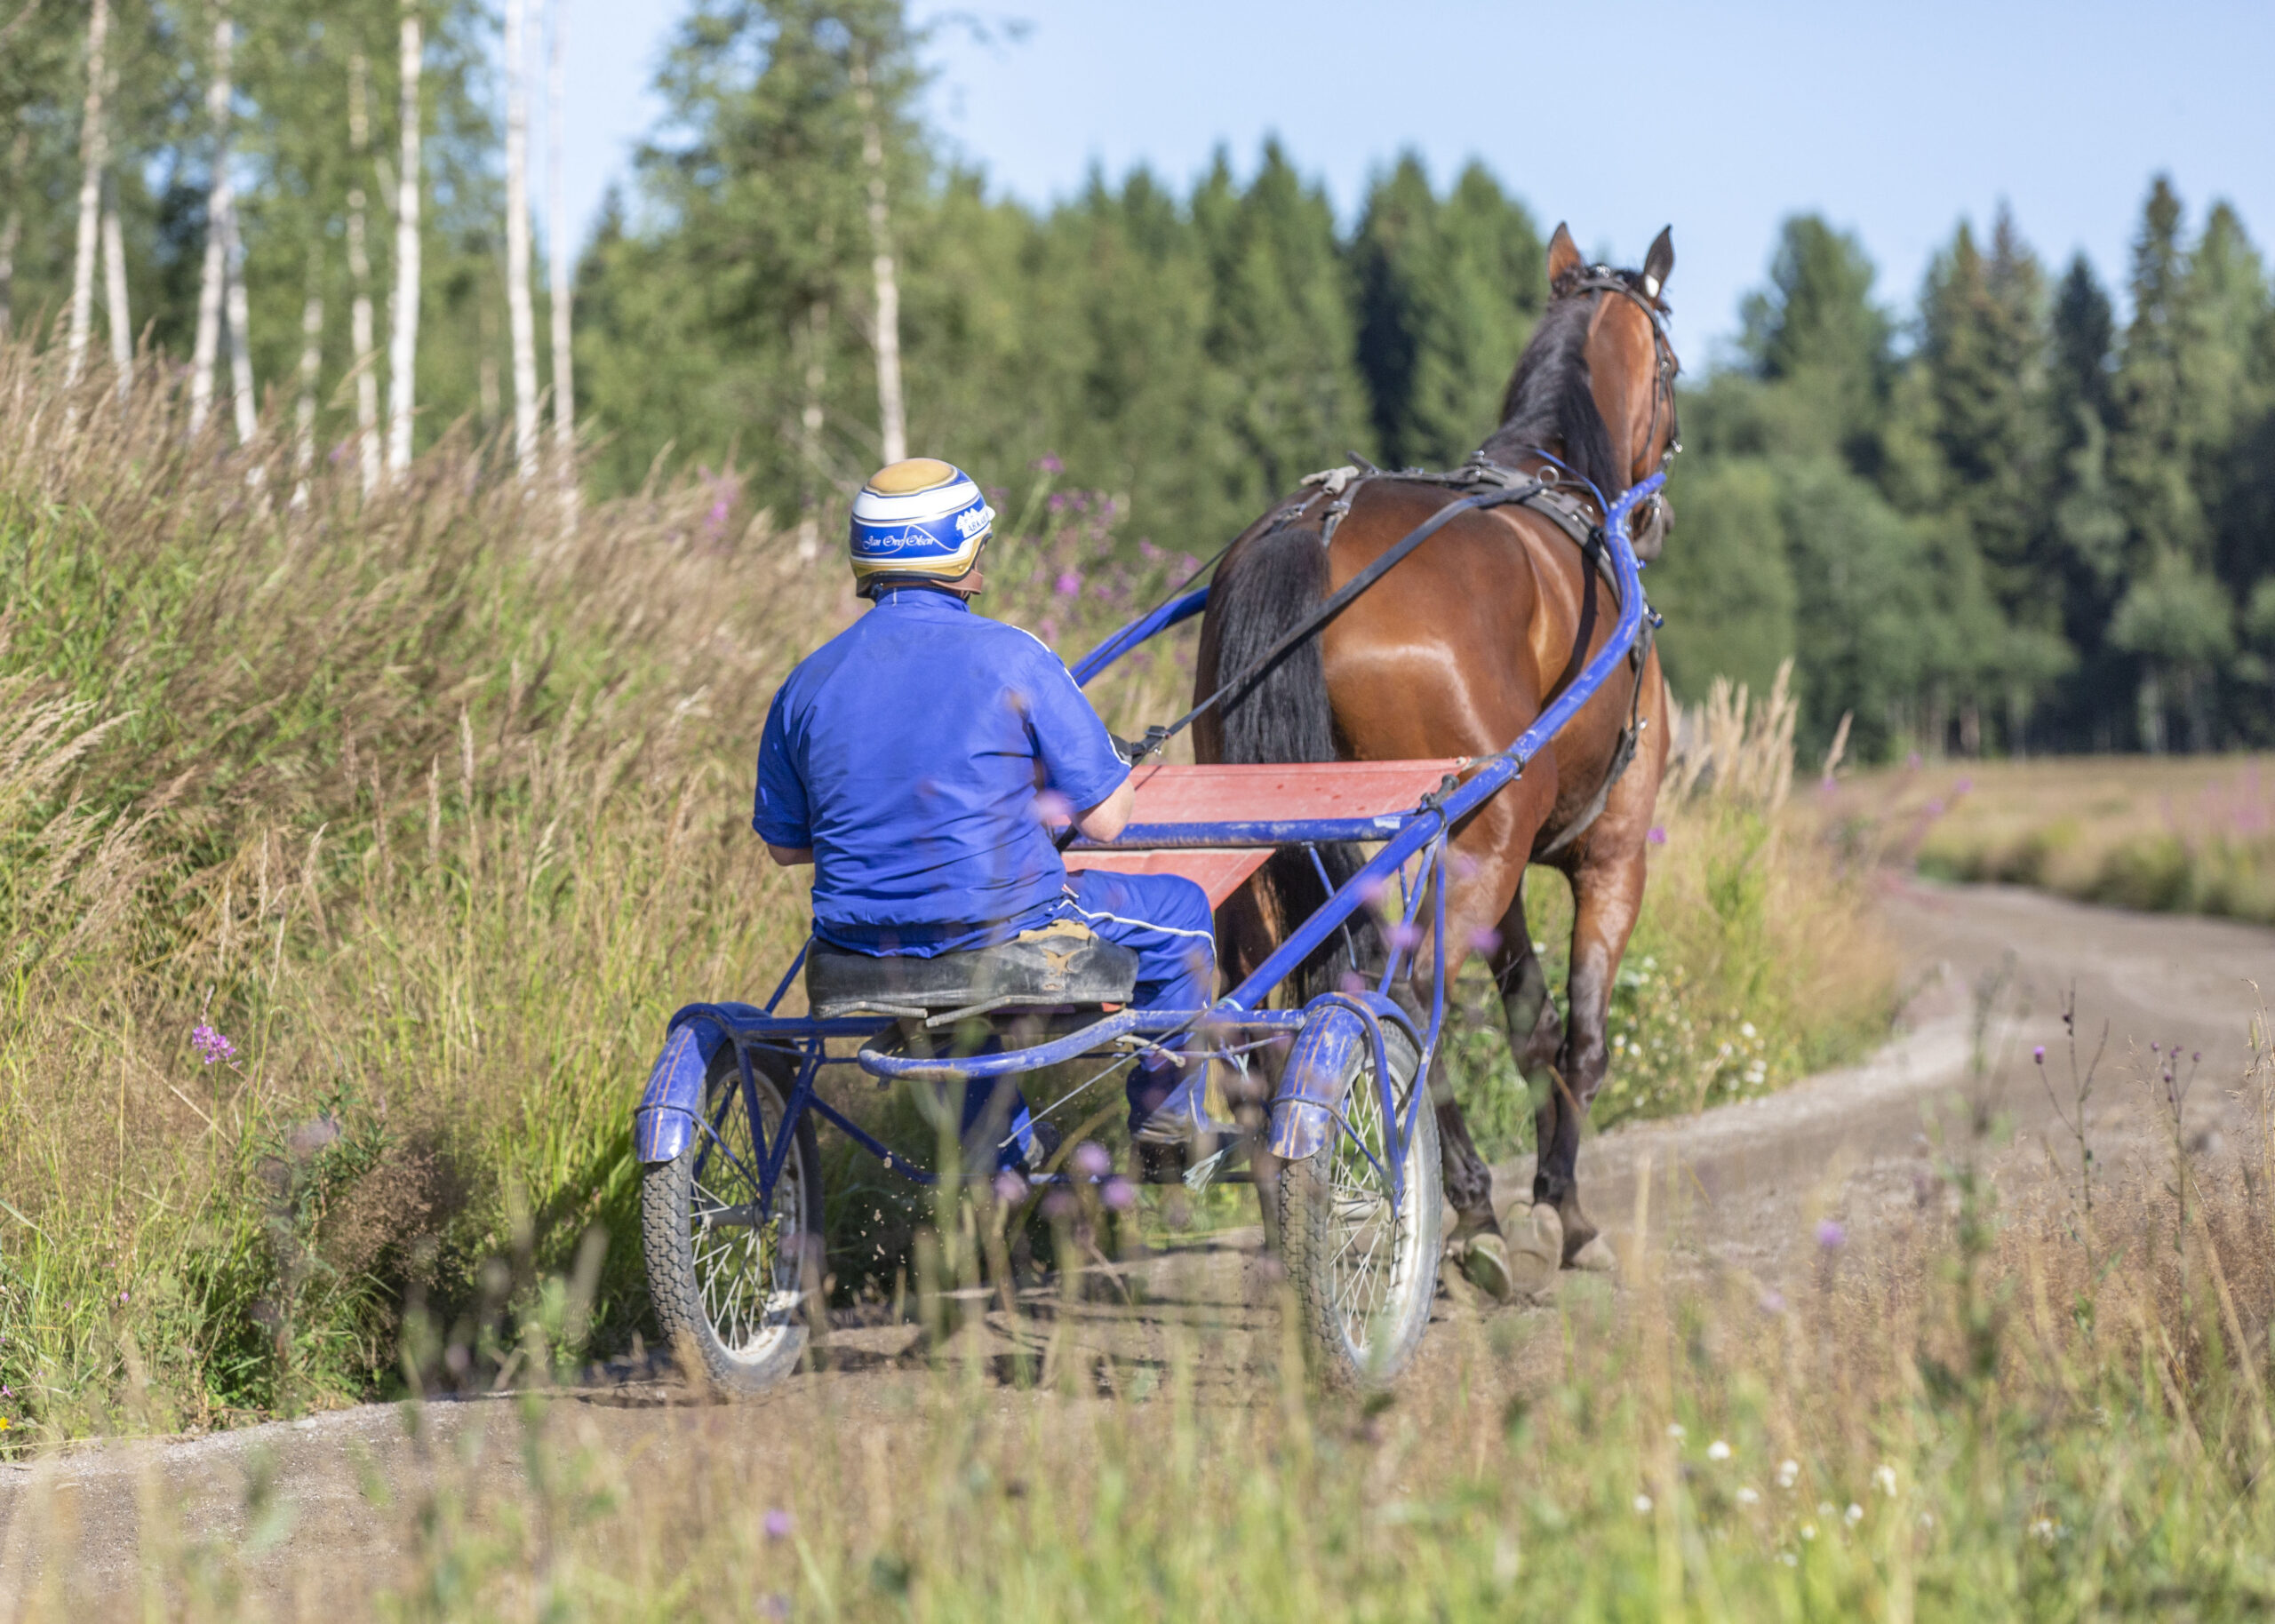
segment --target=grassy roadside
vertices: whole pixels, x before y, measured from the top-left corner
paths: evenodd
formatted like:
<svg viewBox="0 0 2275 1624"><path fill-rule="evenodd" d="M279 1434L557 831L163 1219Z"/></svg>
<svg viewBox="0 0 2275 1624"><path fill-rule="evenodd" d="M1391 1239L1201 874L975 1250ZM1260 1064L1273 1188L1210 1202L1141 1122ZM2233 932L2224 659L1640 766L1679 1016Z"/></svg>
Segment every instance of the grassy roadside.
<svg viewBox="0 0 2275 1624"><path fill-rule="evenodd" d="M394 1562L345 1580L335 1551L290 1544L294 1510L257 1461L245 1472L243 1543L200 1533L154 1493L141 1516L144 1610L172 1618L634 1619L1158 1620L2260 1618L2275 1601L2275 1514L2266 1329L2275 1314L2275 1084L2263 1016L2239 1088L2252 1129L2215 1148L2174 1131L2159 1074L2123 1079L2165 1150L2129 1174L2106 1158L2089 1203L2059 1179L2003 1181L1990 1078L1938 1118L1930 1184L1867 1239L1828 1222L1784 1273L1668 1280L1639 1245L1616 1294L1581 1281L1547 1317L1458 1318L1437 1330L1445 1378L1366 1404L1321 1400L1285 1354L1228 1382L1201 1331L1172 1339L1160 1361L1078 1357L1080 1313L1034 1314L1027 1391L1007 1391L990 1361L954 1352L886 1391L807 1381L762 1406L698 1411L665 1452L627 1452L590 1408L527 1391L514 1425L439 1448L400 1500L366 1490ZM6 1538L20 1561L69 1536L70 1495L45 1477L20 1495ZM71 1565L51 1557L20 1588L22 1619L83 1616ZM1664 1228L1684 1185L1676 1169L1645 1182L1644 1229ZM528 1370L547 1367L540 1316L523 1325ZM956 1304L928 1300L927 1318L953 1320Z"/></svg>
<svg viewBox="0 0 2275 1624"><path fill-rule="evenodd" d="M797 882L766 864L747 832L749 760L773 686L792 664L858 612L834 566L807 564L724 474L592 509L565 535L549 494L521 487L456 438L366 502L347 461L323 470L299 502L282 451L187 441L173 398L150 388L124 408L92 384L67 400L21 348L0 350L0 1419L17 1437L207 1427L496 1373L545 1294L595 1241L606 1245L586 1325L595 1351L622 1349L647 1323L631 1215L630 1105L668 1011L694 996L762 996L805 928ZM1617 1110L1688 1110L1715 1088L1770 1087L1842 1040L1790 977L1808 898L1828 896L1769 808L1699 801L1671 815L1663 878L1635 963L1687 991L1622 1029L1638 1057L1658 1031L1681 1042ZM1185 571L1186 560L1115 547L1116 504L1022 475L987 606L1068 649L1083 648ZM1189 680L1189 641L1169 640L1093 692L1123 728L1170 712Z"/></svg>
<svg viewBox="0 0 2275 1624"><path fill-rule="evenodd" d="M1860 775L1816 800L1813 809L1838 841L1854 850L1915 863L1920 872L1940 879L2022 884L2095 903L2143 911L2199 913L2275 924L2275 762L2263 756L2092 757L1912 766Z"/></svg>

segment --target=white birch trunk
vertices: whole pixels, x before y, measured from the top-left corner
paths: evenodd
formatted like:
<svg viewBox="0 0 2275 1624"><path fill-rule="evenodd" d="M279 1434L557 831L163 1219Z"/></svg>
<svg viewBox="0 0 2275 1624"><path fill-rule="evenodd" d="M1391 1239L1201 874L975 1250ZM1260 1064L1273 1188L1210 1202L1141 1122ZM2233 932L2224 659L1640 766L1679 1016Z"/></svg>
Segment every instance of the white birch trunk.
<svg viewBox="0 0 2275 1624"><path fill-rule="evenodd" d="M395 257L390 333L387 466L392 474L406 471L411 460L416 361L421 278L419 219L421 183L419 85L423 55L423 30L416 0L403 0L400 28L400 166L397 179Z"/></svg>
<svg viewBox="0 0 2275 1624"><path fill-rule="evenodd" d="M0 220L0 338L4 338L12 331L12 289L15 252L20 237L22 217L20 201L29 153L30 130L20 125L10 149L8 209L4 220Z"/></svg>
<svg viewBox="0 0 2275 1624"><path fill-rule="evenodd" d="M547 91L547 115L549 290L554 439L564 531L572 531L576 523L579 490L574 457L574 416L571 264L573 251L566 227L563 170L564 24L560 0L554 0Z"/></svg>
<svg viewBox="0 0 2275 1624"><path fill-rule="evenodd" d="M350 97L351 177L347 237L353 290L351 329L356 395L357 449L363 491L367 495L379 483L382 451L378 426L379 387L366 223L366 198L361 178L370 148L367 105L368 69L365 58L358 52L350 61Z"/></svg>
<svg viewBox="0 0 2275 1624"><path fill-rule="evenodd" d="M897 270L891 245L882 143L866 61L857 60L851 72L863 123L864 162L869 171L867 215L872 239L875 309L874 349L880 414L881 448L884 463L898 462L906 457L906 436L899 352Z"/></svg>
<svg viewBox="0 0 2275 1624"><path fill-rule="evenodd" d="M826 383L826 364L829 308L826 301L815 300L808 309L807 351L803 372L804 399L801 418L801 514L796 531L796 554L802 562L813 563L819 556L818 500L815 484L821 475L821 439L825 423L824 394Z"/></svg>
<svg viewBox="0 0 2275 1624"><path fill-rule="evenodd" d="M291 499L294 507L305 506L308 495L307 482L315 460L315 425L318 408L317 393L322 361L323 304L321 290L323 259L320 246L310 246L302 322L303 345L299 367L299 392L295 415L295 488Z"/></svg>
<svg viewBox="0 0 2275 1624"><path fill-rule="evenodd" d="M88 32L88 72L81 141L82 173L67 355L66 381L74 384L82 373L92 329L95 266L100 227L102 177L107 159L107 141L103 114L106 75L105 56L108 24L108 0L93 0Z"/></svg>
<svg viewBox="0 0 2275 1624"><path fill-rule="evenodd" d="M193 436L202 431L212 405L227 277L226 250L228 221L235 211L230 168L229 131L232 95L233 23L225 10L215 21L214 60L206 99L207 114L214 130L215 147L208 203L208 230L201 276L192 371L188 428Z"/></svg>
<svg viewBox="0 0 2275 1624"><path fill-rule="evenodd" d="M122 226L116 203L115 179L106 200L102 223L106 284L106 314L117 395L123 402L130 396L133 365L133 343Z"/></svg>
<svg viewBox="0 0 2275 1624"><path fill-rule="evenodd" d="M528 180L528 84L525 25L528 0L505 0L504 20L507 104L506 147L507 299L512 356L515 455L520 475L526 482L538 473L539 409L532 311L530 285L531 227Z"/></svg>
<svg viewBox="0 0 2275 1624"><path fill-rule="evenodd" d="M233 207L225 227L227 309L235 426L239 445L249 444L258 434L258 418L249 345L249 314L243 279L243 250Z"/></svg>

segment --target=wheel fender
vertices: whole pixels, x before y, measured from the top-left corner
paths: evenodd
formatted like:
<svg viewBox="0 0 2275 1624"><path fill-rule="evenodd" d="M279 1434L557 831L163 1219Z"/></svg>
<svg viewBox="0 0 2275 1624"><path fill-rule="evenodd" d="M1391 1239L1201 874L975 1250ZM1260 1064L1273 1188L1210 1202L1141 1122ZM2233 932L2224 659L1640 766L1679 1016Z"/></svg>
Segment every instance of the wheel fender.
<svg viewBox="0 0 2275 1624"><path fill-rule="evenodd" d="M1271 1153L1285 1160L1302 1159L1326 1145L1344 1107L1344 1082L1356 1050L1379 1045L1381 1023L1386 1019L1406 1028L1405 1014L1381 995L1329 993L1313 1001L1292 1046L1271 1110L1267 1144Z"/></svg>
<svg viewBox="0 0 2275 1624"><path fill-rule="evenodd" d="M726 1021L734 1018L762 1018L762 1013L746 1004L687 1006L674 1015L668 1027L667 1041L650 1074L635 1119L634 1141L636 1158L643 1165L670 1162L682 1152L695 1131L711 1059L728 1040Z"/></svg>

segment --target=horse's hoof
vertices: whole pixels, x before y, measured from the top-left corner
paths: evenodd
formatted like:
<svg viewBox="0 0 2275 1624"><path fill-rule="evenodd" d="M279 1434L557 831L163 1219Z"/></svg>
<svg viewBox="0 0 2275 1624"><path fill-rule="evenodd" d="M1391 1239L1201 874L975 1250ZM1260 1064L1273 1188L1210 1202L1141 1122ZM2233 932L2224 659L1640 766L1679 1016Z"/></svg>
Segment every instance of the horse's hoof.
<svg viewBox="0 0 2275 1624"><path fill-rule="evenodd" d="M1459 1245L1457 1260L1465 1278L1481 1293L1504 1304L1513 1300L1516 1286L1507 1247L1501 1235L1481 1231Z"/></svg>
<svg viewBox="0 0 2275 1624"><path fill-rule="evenodd" d="M1543 1202L1534 1204L1529 1212L1529 1232L1520 1238L1519 1246L1522 1252L1539 1260L1547 1273L1553 1274L1562 1260L1564 1234L1561 1215L1553 1205Z"/></svg>
<svg viewBox="0 0 2275 1624"><path fill-rule="evenodd" d="M1609 1274L1616 1271L1617 1261L1609 1244L1600 1235L1596 1235L1577 1248L1568 1261L1567 1266L1577 1270L1596 1273Z"/></svg>

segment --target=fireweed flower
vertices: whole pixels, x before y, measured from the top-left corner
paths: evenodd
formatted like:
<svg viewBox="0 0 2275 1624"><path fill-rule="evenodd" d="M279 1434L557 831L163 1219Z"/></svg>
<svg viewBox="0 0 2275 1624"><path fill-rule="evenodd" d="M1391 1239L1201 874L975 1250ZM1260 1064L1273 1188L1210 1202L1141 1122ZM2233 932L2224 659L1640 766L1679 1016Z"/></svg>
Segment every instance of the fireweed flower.
<svg viewBox="0 0 2275 1624"><path fill-rule="evenodd" d="M234 1063L238 1051L233 1042L210 1024L202 1023L193 1029L191 1039L193 1047L205 1064L209 1067L216 1063Z"/></svg>

